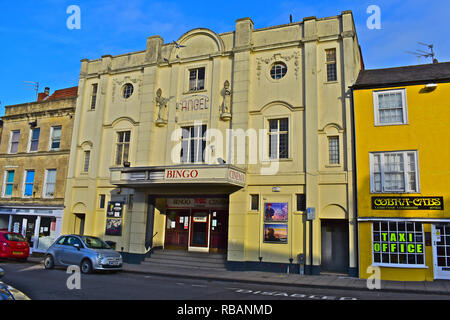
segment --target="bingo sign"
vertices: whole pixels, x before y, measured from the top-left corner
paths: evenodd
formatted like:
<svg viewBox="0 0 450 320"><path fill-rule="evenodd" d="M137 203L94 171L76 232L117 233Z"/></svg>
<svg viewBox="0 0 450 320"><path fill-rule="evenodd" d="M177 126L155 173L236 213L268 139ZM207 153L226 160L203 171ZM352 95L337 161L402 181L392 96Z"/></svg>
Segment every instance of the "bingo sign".
<svg viewBox="0 0 450 320"><path fill-rule="evenodd" d="M178 103L178 107L181 112L198 111L205 110L209 109L209 97L204 95L193 95L191 96L186 98L182 100Z"/></svg>

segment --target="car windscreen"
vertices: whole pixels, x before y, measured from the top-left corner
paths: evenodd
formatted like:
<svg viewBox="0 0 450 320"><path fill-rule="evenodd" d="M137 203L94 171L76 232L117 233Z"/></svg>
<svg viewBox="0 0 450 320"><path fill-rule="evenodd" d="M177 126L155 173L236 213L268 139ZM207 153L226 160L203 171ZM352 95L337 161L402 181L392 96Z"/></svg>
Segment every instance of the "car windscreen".
<svg viewBox="0 0 450 320"><path fill-rule="evenodd" d="M109 245L104 242L100 239L95 237L82 237L82 239L85 244L88 248L95 249L111 249Z"/></svg>
<svg viewBox="0 0 450 320"><path fill-rule="evenodd" d="M6 234L3 236L7 239L5 240L16 242L25 242L25 240L23 236L19 234Z"/></svg>

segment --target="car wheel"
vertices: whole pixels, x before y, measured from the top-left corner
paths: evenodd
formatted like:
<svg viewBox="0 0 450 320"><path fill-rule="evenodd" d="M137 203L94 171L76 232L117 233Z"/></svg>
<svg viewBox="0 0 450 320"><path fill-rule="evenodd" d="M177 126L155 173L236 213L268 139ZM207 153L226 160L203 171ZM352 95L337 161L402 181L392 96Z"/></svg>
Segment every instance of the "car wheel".
<svg viewBox="0 0 450 320"><path fill-rule="evenodd" d="M44 265L45 269L50 269L54 268L54 260L52 256L51 255L47 255L44 261Z"/></svg>
<svg viewBox="0 0 450 320"><path fill-rule="evenodd" d="M91 261L88 259L84 259L81 264L81 272L85 274L87 274L92 273L92 269L93 270Z"/></svg>

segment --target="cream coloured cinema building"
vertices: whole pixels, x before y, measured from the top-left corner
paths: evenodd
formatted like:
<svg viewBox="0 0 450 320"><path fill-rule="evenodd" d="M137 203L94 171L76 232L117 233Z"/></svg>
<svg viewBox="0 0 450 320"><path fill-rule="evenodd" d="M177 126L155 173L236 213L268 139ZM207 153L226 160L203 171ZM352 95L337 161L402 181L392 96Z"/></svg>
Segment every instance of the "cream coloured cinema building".
<svg viewBox="0 0 450 320"><path fill-rule="evenodd" d="M354 83L362 64L352 13L348 10L337 16L325 18L308 17L299 22L255 30L251 18L238 19L234 31L218 34L204 27L188 31L175 42L167 43L159 36L148 37L145 51L82 61L66 193L63 232L94 235L116 243L116 249L122 252L125 260L138 263L158 249L226 253L227 268L231 270L266 270L299 272L304 263L306 272L339 271L356 275L357 269L351 145L349 86ZM315 217L307 221L307 207Z"/></svg>

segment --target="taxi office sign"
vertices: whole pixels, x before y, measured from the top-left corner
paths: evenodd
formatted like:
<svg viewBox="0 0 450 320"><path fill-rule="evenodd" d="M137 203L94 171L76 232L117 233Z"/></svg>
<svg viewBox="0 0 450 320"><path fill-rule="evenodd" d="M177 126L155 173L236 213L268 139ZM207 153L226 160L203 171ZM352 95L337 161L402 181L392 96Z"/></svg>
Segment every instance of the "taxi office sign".
<svg viewBox="0 0 450 320"><path fill-rule="evenodd" d="M372 197L372 209L375 210L444 210L444 204L443 197L436 197Z"/></svg>

